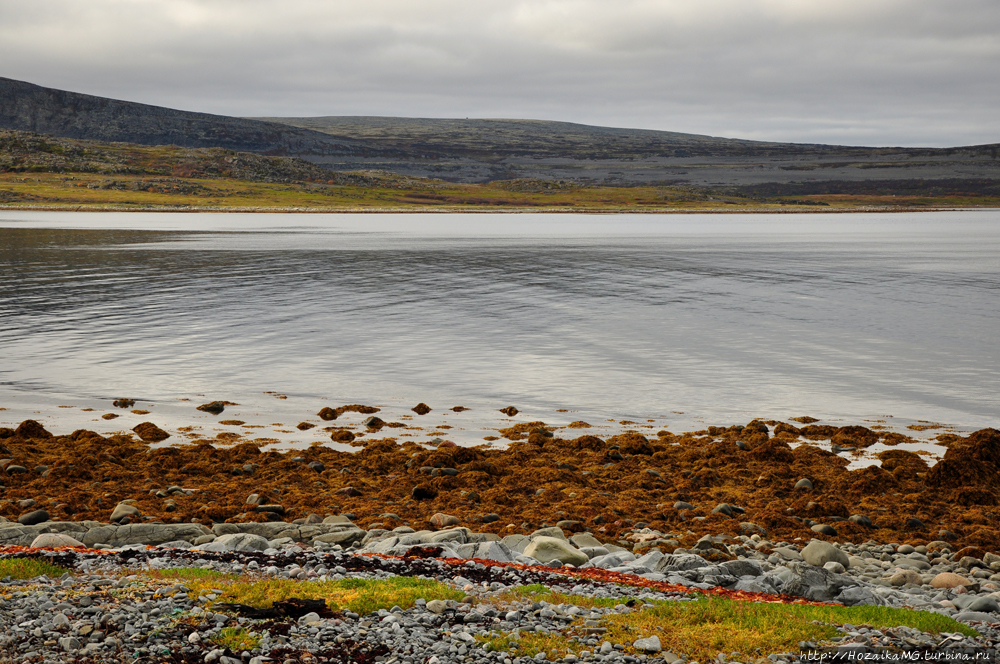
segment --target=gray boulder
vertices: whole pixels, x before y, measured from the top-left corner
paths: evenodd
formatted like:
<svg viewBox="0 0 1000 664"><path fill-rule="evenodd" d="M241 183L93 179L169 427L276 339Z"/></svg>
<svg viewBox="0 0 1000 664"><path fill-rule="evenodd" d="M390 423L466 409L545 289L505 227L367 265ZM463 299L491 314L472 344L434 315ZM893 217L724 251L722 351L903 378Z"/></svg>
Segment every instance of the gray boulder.
<svg viewBox="0 0 1000 664"><path fill-rule="evenodd" d="M724 562L718 565L728 574L737 577L751 576L756 577L763 575L763 570L759 562L755 560L737 560Z"/></svg>
<svg viewBox="0 0 1000 664"><path fill-rule="evenodd" d="M850 567L850 563L849 556L834 545L824 541L814 539L803 549L800 555L804 561L811 565L818 567L822 567L829 562L836 562L842 565L845 569Z"/></svg>
<svg viewBox="0 0 1000 664"><path fill-rule="evenodd" d="M710 567L712 564L700 556L693 554L669 554L660 559L653 571L661 573L692 570L704 567Z"/></svg>
<svg viewBox="0 0 1000 664"><path fill-rule="evenodd" d="M67 534L51 533L44 533L37 536L32 542L30 546L34 548L78 547L84 547L83 543Z"/></svg>
<svg viewBox="0 0 1000 664"><path fill-rule="evenodd" d="M538 537L551 537L566 540L565 534L561 528L553 526L539 529L531 533L528 537L533 540Z"/></svg>
<svg viewBox="0 0 1000 664"><path fill-rule="evenodd" d="M236 533L218 536L214 541L198 546L199 550L215 552L223 552L238 551L242 552L255 551L265 551L269 546L268 540L260 536L247 533Z"/></svg>
<svg viewBox="0 0 1000 664"><path fill-rule="evenodd" d="M545 563L557 560L565 564L571 564L579 566L589 562L589 558L581 551L572 546L566 539L544 536L539 536L534 538L524 551L524 555Z"/></svg>
<svg viewBox="0 0 1000 664"><path fill-rule="evenodd" d="M814 601L827 602L833 601L845 588L858 585L857 581L848 576L835 574L821 567L793 561L760 577L761 581L775 588L779 593L801 597Z"/></svg>

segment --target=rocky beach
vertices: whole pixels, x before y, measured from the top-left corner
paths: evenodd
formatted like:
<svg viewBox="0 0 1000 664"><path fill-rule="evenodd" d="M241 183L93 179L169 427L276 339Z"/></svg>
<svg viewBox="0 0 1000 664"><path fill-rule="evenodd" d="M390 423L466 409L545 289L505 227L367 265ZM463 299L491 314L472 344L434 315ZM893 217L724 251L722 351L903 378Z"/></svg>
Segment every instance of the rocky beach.
<svg viewBox="0 0 1000 664"><path fill-rule="evenodd" d="M0 431L0 566L4 661L404 662L651 661L801 661L822 652L993 652L1000 634L1000 536L995 513L1000 485L1000 431L938 434L941 459L893 447L911 442L899 432L798 420L762 421L679 434L628 429L603 438L585 434L585 421L562 427L522 421L498 429L495 444L461 446L449 441L401 442L373 407L352 404L311 414L299 427L325 426L332 442L357 448L346 452L317 443L304 450L264 449L246 440L197 440L166 444L171 435L150 421L110 436L82 429L60 436L31 419ZM755 645L705 642L678 626L682 616L717 608L713 602L755 607L838 607L836 611L900 610L890 616L829 616L804 622L804 637L781 644L759 637ZM363 612L341 596L359 583L368 584ZM851 460L877 444L876 463L852 468ZM200 409L222 418L225 402L209 402Z"/></svg>

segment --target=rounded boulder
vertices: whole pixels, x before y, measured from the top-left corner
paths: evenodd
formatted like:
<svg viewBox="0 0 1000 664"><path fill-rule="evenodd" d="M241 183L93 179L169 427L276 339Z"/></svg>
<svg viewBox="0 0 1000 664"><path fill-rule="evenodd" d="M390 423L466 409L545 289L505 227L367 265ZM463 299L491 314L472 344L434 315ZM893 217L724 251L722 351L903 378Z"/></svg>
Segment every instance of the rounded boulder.
<svg viewBox="0 0 1000 664"><path fill-rule="evenodd" d="M571 564L577 567L588 562L589 558L586 554L572 546L568 541L554 537L540 536L534 538L524 551L524 555L535 559L543 563L547 563L557 560L565 564Z"/></svg>
<svg viewBox="0 0 1000 664"><path fill-rule="evenodd" d="M832 544L821 540L812 540L807 546L802 549L801 554L802 558L809 564L818 567L823 567L830 562L835 562L840 564L846 569L850 567L850 560L848 555Z"/></svg>

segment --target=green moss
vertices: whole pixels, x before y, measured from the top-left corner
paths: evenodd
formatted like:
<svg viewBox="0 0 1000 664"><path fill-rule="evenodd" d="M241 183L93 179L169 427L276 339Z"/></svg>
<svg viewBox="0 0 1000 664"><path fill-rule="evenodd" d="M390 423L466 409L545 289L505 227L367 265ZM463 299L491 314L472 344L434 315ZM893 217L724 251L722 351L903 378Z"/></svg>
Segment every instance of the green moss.
<svg viewBox="0 0 1000 664"><path fill-rule="evenodd" d="M44 575L50 577L60 577L70 571L65 568L50 564L34 558L9 558L0 560L0 579L8 577L19 580L26 580Z"/></svg>

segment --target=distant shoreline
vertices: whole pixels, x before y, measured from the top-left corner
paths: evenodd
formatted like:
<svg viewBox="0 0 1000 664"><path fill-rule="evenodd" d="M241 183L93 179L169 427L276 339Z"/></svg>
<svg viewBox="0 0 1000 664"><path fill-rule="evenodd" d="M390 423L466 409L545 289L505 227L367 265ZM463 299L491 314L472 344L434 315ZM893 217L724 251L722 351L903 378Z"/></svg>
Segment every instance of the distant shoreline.
<svg viewBox="0 0 1000 664"><path fill-rule="evenodd" d="M806 209L799 207L789 209L780 207L770 208L753 207L720 209L716 208L618 209L594 208L536 208L532 207L499 209L482 207L462 208L458 207L382 208L282 208L247 207L243 208L193 207L148 207L50 206L14 206L0 205L0 211L65 212L211 213L245 213L320 214L391 214L547 214L634 215L713 214L786 214L825 215L829 214L967 212L972 211L1000 210L1000 206L914 208L906 207L892 207L814 208Z"/></svg>

